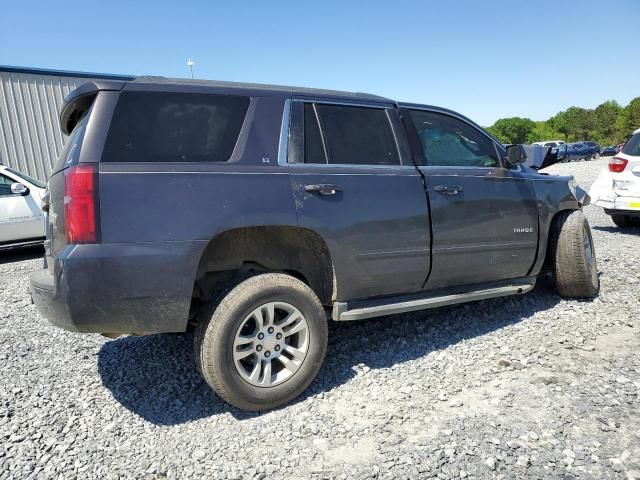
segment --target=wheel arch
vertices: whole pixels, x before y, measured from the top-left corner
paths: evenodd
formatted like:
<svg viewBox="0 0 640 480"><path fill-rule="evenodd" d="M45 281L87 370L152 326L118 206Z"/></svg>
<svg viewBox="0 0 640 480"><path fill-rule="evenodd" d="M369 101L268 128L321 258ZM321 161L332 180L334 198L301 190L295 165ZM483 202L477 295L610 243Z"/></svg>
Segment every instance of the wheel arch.
<svg viewBox="0 0 640 480"><path fill-rule="evenodd" d="M199 260L194 285L194 296L199 290L203 293L212 293L239 272L272 271L287 273L306 283L316 294L324 306L331 306L334 297L335 281L333 265L329 249L320 235L310 229L293 226L257 226L233 228L219 233L207 243Z"/></svg>

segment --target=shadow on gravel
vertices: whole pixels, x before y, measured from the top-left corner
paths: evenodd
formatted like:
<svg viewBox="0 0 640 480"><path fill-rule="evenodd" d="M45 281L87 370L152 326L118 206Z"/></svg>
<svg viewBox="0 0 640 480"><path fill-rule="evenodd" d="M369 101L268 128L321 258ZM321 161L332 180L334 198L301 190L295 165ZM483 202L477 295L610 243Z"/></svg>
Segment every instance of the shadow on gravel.
<svg viewBox="0 0 640 480"><path fill-rule="evenodd" d="M5 264L18 262L40 258L44 257L44 248L41 246L34 246L32 247L23 247L6 250L0 250L0 264Z"/></svg>
<svg viewBox="0 0 640 480"><path fill-rule="evenodd" d="M549 279L542 278L532 293L519 297L508 297L359 322L331 323L328 348L325 363L318 376L307 391L297 401L328 391L348 381L357 374L352 367L363 364L372 369L388 368L471 338L477 337L522 321L538 311L551 308L561 301ZM228 413L238 420L253 418L261 414L244 412L226 404L214 394L196 371L193 360L192 338L190 334L126 337L108 342L101 348L98 358L99 373L105 386L124 407L157 425L175 425L219 414Z"/></svg>
<svg viewBox="0 0 640 480"><path fill-rule="evenodd" d="M631 235L637 236L640 232L640 227L631 227L623 228L615 226L591 226L592 230L593 229L610 233L615 233Z"/></svg>

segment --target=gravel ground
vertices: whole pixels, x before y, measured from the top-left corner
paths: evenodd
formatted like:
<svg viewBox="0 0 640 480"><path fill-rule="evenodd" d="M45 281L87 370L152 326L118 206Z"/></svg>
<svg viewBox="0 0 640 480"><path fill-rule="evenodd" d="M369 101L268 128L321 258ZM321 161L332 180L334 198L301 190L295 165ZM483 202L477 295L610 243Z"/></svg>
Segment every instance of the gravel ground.
<svg viewBox="0 0 640 480"><path fill-rule="evenodd" d="M590 206L584 209L593 229L602 283L601 295L592 301L561 301L548 279L541 279L532 293L516 298L505 298L358 323L333 325L325 366L305 396L285 408L262 414L247 414L229 407L210 392L193 368L190 335L162 335L108 340L97 335L74 334L51 327L30 304L26 291L29 273L41 267L40 250L0 255L0 478L210 478L235 479L308 478L544 478L640 478L640 355L639 229L621 232L599 208ZM588 187L607 160L559 165L551 168L554 173L573 174L581 185Z"/></svg>

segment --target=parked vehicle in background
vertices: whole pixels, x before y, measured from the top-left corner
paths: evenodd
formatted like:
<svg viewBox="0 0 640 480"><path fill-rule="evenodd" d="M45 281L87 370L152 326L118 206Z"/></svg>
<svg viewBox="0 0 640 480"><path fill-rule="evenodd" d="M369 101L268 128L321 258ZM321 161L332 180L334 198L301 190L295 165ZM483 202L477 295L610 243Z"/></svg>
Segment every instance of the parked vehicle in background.
<svg viewBox="0 0 640 480"><path fill-rule="evenodd" d="M328 319L339 321L363 319L531 291L545 266L553 272L557 291L564 297L592 297L600 288L591 230L581 208L589 199L570 177L543 175L525 166L521 145L505 147L471 120L448 109L396 101L372 95L311 89L218 82L142 78L135 81L93 81L78 88L68 95L60 116L62 131L70 136L48 182L48 221L44 269L31 275L31 295L41 313L58 326L74 331L110 334L180 332L194 327L194 358L203 378L224 400L242 409L259 410L278 406L302 394L319 371L327 348Z"/></svg>
<svg viewBox="0 0 640 480"><path fill-rule="evenodd" d="M620 144L618 144L617 147L617 152L621 151L624 146L624 143Z"/></svg>
<svg viewBox="0 0 640 480"><path fill-rule="evenodd" d="M601 150L600 146L597 142L589 141L582 142L591 149L591 153L592 153L591 159L594 158L598 158L600 154Z"/></svg>
<svg viewBox="0 0 640 480"><path fill-rule="evenodd" d="M568 161L586 160L587 161L592 159L596 156L596 151L594 147L589 145L584 142L575 142L567 144L567 155Z"/></svg>
<svg viewBox="0 0 640 480"><path fill-rule="evenodd" d="M618 151L618 150L617 146L613 145L614 146L606 146L601 148L600 156L611 156L615 155Z"/></svg>
<svg viewBox="0 0 640 480"><path fill-rule="evenodd" d="M532 144L528 145L523 145L523 147L527 156L527 161L523 164L535 170L543 169L560 162L564 163L567 161L566 156L566 145L550 146L544 146L536 144Z"/></svg>
<svg viewBox="0 0 640 480"><path fill-rule="evenodd" d="M611 216L614 223L620 227L640 226L640 128L634 133L624 145L621 151L615 154L609 161L608 168L602 171L590 189L594 204L604 208L606 213Z"/></svg>
<svg viewBox="0 0 640 480"><path fill-rule="evenodd" d="M46 185L42 182L5 166L0 166L0 250L22 246L28 246L42 243L45 235L45 226L44 217L41 207L41 201L44 194Z"/></svg>
<svg viewBox="0 0 640 480"><path fill-rule="evenodd" d="M565 143L564 141L560 140L550 140L548 141L534 142L533 145L537 145L547 147L555 147L559 145L564 145Z"/></svg>

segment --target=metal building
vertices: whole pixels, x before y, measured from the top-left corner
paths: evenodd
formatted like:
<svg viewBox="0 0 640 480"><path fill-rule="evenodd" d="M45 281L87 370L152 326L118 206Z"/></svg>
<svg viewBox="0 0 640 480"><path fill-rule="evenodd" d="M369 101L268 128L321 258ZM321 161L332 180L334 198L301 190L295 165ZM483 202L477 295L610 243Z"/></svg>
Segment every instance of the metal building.
<svg viewBox="0 0 640 480"><path fill-rule="evenodd" d="M51 70L4 66L0 66L0 164L11 167L41 180L46 180L54 162L62 148L65 139L59 127L58 116L64 97L75 88L85 82L94 79L131 79L131 76L112 75Z"/></svg>

